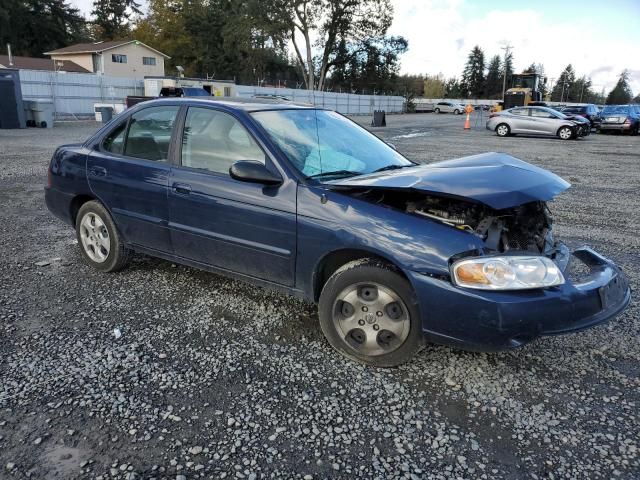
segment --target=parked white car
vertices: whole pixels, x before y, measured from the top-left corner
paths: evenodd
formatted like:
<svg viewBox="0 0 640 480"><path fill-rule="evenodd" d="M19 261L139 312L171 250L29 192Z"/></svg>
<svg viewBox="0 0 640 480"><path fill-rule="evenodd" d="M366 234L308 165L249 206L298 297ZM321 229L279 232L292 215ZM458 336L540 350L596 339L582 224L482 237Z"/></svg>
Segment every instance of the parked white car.
<svg viewBox="0 0 640 480"><path fill-rule="evenodd" d="M459 103L449 102L445 101L436 103L434 110L435 113L448 113L461 114L464 112L465 106Z"/></svg>

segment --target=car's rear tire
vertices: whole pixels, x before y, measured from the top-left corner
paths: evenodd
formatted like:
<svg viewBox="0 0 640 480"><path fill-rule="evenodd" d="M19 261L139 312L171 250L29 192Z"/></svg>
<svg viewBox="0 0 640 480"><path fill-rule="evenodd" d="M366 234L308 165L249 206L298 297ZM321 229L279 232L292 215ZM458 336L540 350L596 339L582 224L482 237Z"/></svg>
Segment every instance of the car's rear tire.
<svg viewBox="0 0 640 480"><path fill-rule="evenodd" d="M114 272L122 269L129 263L132 252L124 243L109 213L100 202L94 200L85 203L81 206L76 217L76 230L77 238L84 261L95 269L105 272Z"/></svg>
<svg viewBox="0 0 640 480"><path fill-rule="evenodd" d="M495 131L497 135L501 137L505 137L509 136L511 132L510 129L509 125L505 123L501 123L496 126Z"/></svg>
<svg viewBox="0 0 640 480"><path fill-rule="evenodd" d="M348 263L337 270L328 280L322 289L318 309L321 328L328 341L335 349L348 358L368 365L380 367L392 367L406 362L414 356L423 343L422 329L417 302L415 295L408 281L391 266L377 259L360 259Z"/></svg>
<svg viewBox="0 0 640 480"><path fill-rule="evenodd" d="M569 127L565 126L558 128L557 135L558 137L563 140L569 140L573 138L574 134L573 130Z"/></svg>
<svg viewBox="0 0 640 480"><path fill-rule="evenodd" d="M440 109L439 108L435 108L434 111L434 113L438 114L440 113Z"/></svg>

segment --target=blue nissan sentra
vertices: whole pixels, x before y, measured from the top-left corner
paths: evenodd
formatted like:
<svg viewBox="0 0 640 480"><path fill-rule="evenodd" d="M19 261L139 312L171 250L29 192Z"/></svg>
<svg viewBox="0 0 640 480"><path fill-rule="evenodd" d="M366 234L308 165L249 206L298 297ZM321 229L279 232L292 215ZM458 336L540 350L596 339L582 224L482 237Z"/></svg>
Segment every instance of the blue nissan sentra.
<svg viewBox="0 0 640 480"><path fill-rule="evenodd" d="M50 163L46 200L49 211L75 228L82 256L88 265L107 273L124 268L134 251L276 288L318 303L320 325L329 343L344 356L372 366L394 366L409 360L425 340L471 350L490 351L519 347L541 336L572 332L599 324L621 312L630 302L630 289L622 271L611 261L586 246L572 251L555 239L547 202L570 186L554 174L502 153L489 153L425 165L413 163L372 134L338 113L318 108L253 99L247 102L210 99L161 99L142 103L118 116L84 143L57 148Z"/></svg>

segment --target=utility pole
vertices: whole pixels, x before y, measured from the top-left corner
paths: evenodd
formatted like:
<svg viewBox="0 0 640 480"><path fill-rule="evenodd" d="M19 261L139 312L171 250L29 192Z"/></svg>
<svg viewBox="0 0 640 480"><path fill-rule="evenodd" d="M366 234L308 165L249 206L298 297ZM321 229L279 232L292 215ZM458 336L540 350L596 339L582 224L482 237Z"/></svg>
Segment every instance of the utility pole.
<svg viewBox="0 0 640 480"><path fill-rule="evenodd" d="M504 101L504 96L506 91L506 87L507 67L507 58L509 57L510 51L513 47L509 44L508 44L503 47L500 47L505 51L504 58L504 69L503 82L502 97Z"/></svg>

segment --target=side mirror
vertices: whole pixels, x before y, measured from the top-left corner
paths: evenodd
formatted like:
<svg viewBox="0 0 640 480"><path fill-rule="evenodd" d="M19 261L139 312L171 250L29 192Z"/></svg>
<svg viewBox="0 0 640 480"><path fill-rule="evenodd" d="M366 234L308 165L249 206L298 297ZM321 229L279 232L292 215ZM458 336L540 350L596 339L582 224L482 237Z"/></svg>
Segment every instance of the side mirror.
<svg viewBox="0 0 640 480"><path fill-rule="evenodd" d="M253 160L241 160L234 163L229 169L229 173L232 178L239 181L257 183L268 185L277 185L282 183L282 178L268 170L265 165L261 162Z"/></svg>

